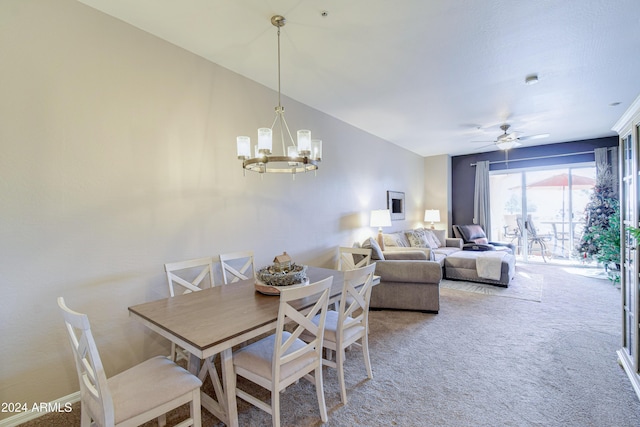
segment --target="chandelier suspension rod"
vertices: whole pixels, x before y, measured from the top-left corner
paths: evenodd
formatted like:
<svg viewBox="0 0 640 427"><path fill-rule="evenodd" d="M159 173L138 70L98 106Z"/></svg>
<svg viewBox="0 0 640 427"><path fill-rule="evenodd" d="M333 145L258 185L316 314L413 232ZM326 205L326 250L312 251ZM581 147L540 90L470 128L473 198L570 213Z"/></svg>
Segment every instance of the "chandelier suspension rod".
<svg viewBox="0 0 640 427"><path fill-rule="evenodd" d="M284 117L284 109L281 103L281 27L285 25L286 21L284 17L279 16L272 20L272 24L277 27L277 54L278 70L277 68L278 76L278 106L276 109L276 120L279 119L280 123L280 132L283 155L287 155L287 151L284 134L284 129L285 127L292 144L295 145L293 138Z"/></svg>
<svg viewBox="0 0 640 427"><path fill-rule="evenodd" d="M281 104L281 59L280 38L280 32L281 27L282 26L278 25L277 30L277 45L278 67L278 106L280 111L282 109Z"/></svg>

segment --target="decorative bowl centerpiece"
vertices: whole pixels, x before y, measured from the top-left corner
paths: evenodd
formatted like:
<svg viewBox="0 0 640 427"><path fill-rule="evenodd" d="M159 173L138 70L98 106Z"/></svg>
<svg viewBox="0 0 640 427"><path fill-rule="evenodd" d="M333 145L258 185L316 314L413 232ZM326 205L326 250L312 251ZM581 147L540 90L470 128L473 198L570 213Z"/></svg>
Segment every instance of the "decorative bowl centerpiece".
<svg viewBox="0 0 640 427"><path fill-rule="evenodd" d="M256 279L255 288L258 292L269 295L279 295L280 289L288 286L305 285L310 283L306 275L307 266L302 265L298 265L292 262L290 258L285 251L282 255L276 256L272 265L260 268L256 274Z"/></svg>

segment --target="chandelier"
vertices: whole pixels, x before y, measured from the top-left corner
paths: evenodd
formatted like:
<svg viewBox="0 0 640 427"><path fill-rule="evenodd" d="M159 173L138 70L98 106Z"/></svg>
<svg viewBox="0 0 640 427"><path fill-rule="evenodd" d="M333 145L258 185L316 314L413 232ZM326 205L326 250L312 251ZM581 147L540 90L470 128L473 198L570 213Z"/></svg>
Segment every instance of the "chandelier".
<svg viewBox="0 0 640 427"><path fill-rule="evenodd" d="M284 108L281 104L280 50L280 28L284 26L286 21L282 15L273 15L270 22L277 28L278 52L278 104L275 108L275 118L270 128L259 128L257 144L252 148L249 136L237 136L237 153L238 159L242 160L243 173L250 171L260 173L285 173L292 174L294 179L297 173L317 170L322 157L322 141L317 139L311 139L311 131L305 129L297 131L297 146L295 143L284 116ZM275 125L278 124L279 136L282 147L282 155L272 154L273 134Z"/></svg>

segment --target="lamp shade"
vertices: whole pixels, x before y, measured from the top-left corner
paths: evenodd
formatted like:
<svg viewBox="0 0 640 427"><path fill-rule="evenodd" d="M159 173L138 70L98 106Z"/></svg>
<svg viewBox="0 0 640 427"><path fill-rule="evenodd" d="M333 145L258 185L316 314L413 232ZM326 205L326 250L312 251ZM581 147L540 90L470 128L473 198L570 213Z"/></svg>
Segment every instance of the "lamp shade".
<svg viewBox="0 0 640 427"><path fill-rule="evenodd" d="M308 156L311 152L311 134L310 130L303 130L297 130L297 139L298 153L303 156Z"/></svg>
<svg viewBox="0 0 640 427"><path fill-rule="evenodd" d="M258 128L258 148L259 152L266 154L270 154L272 149L272 130L269 128Z"/></svg>
<svg viewBox="0 0 640 427"><path fill-rule="evenodd" d="M440 222L440 214L439 210L431 209L427 210L425 210L425 212L424 221L433 223L434 222Z"/></svg>
<svg viewBox="0 0 640 427"><path fill-rule="evenodd" d="M247 159L251 157L251 152L250 137L246 136L237 136L237 155L239 159Z"/></svg>
<svg viewBox="0 0 640 427"><path fill-rule="evenodd" d="M321 160L322 158L322 140L316 139L312 139L311 142L311 158L315 160Z"/></svg>
<svg viewBox="0 0 640 427"><path fill-rule="evenodd" d="M386 227L391 226L391 219L390 212L387 208L382 210L372 210L370 218L370 227Z"/></svg>

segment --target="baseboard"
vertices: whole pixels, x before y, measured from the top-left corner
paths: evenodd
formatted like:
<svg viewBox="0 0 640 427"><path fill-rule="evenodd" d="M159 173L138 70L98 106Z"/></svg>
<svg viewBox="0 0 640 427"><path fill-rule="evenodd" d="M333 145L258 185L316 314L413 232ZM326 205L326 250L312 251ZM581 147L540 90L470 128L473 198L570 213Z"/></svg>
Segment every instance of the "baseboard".
<svg viewBox="0 0 640 427"><path fill-rule="evenodd" d="M636 370L633 365L628 355L624 349L617 350L618 362L626 373L638 398L640 399L640 377L636 374Z"/></svg>
<svg viewBox="0 0 640 427"><path fill-rule="evenodd" d="M17 414L8 418L0 420L0 427L15 427L44 415L50 411L43 408L51 409L52 408L64 411L67 404L72 404L80 400L80 393L79 391L63 397L51 402L39 404L42 410L31 410L17 413Z"/></svg>

